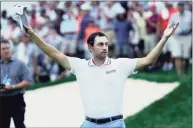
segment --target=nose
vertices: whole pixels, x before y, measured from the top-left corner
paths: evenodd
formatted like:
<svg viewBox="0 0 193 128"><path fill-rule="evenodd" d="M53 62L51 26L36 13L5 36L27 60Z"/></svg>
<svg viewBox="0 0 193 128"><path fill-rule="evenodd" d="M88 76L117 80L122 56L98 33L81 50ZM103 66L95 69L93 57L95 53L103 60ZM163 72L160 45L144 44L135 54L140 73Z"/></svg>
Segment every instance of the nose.
<svg viewBox="0 0 193 128"><path fill-rule="evenodd" d="M107 50L107 47L109 46L103 45L103 50Z"/></svg>

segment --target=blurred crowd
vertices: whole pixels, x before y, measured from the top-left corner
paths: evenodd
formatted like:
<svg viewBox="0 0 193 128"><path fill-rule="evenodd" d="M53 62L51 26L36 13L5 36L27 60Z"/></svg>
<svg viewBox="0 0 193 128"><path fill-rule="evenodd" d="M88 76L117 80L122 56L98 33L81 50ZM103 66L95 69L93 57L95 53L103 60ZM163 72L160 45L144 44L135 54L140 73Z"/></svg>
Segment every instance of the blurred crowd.
<svg viewBox="0 0 193 128"><path fill-rule="evenodd" d="M34 2L28 9L28 18L30 24L36 33L48 43L63 53L70 56L74 56L87 59L91 57L91 55L87 48L86 42L89 35L93 32L101 31L101 32L105 33L109 41L109 56L114 58L121 57L127 57L131 58L138 57L142 57L148 54L155 46L161 38L164 31L168 24L172 24L178 21L180 22L179 28L172 39L168 41L164 48L163 52L157 62L153 65L147 68L146 70L162 69L164 71L169 71L176 67L178 75L182 74L181 65L185 64L185 72L187 72L189 63L191 63L191 51L192 43L191 38L192 28L191 24L192 20L192 2L171 2L169 1L159 2L115 1L111 1L107 2L103 1L92 1L88 2L82 1L55 1L51 2L45 1L40 1L38 2ZM7 10L1 10L1 37L10 41L12 48L14 57L15 57L23 61L28 65L35 82L40 82L53 81L69 75L69 73L54 61L43 53L26 35L22 34L18 25L8 14Z"/></svg>

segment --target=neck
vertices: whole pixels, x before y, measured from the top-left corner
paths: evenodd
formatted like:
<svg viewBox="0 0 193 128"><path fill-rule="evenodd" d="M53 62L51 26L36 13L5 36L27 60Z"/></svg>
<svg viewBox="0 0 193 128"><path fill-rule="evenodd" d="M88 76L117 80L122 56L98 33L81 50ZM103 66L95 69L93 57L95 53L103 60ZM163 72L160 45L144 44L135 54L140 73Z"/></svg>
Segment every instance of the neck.
<svg viewBox="0 0 193 128"><path fill-rule="evenodd" d="M4 58L6 59L2 59L2 60L4 63L8 63L11 59L12 58Z"/></svg>
<svg viewBox="0 0 193 128"><path fill-rule="evenodd" d="M181 10L180 15L183 15L184 13L184 11L182 11Z"/></svg>
<svg viewBox="0 0 193 128"><path fill-rule="evenodd" d="M95 57L94 56L92 60L95 65L100 66L104 64L105 60L105 58L103 59L98 59Z"/></svg>

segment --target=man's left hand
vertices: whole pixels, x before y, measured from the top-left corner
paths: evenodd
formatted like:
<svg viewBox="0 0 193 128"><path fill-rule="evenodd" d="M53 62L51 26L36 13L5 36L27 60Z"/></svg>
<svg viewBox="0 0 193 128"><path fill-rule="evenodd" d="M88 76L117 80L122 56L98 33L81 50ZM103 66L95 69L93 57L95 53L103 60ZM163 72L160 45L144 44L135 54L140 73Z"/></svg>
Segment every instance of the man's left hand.
<svg viewBox="0 0 193 128"><path fill-rule="evenodd" d="M169 27L165 29L163 36L167 38L169 38L174 32L178 26L179 25L179 21L177 24L173 24L169 26Z"/></svg>
<svg viewBox="0 0 193 128"><path fill-rule="evenodd" d="M15 88L15 84L14 86L12 85L6 85L4 89L7 91L9 90L13 90Z"/></svg>

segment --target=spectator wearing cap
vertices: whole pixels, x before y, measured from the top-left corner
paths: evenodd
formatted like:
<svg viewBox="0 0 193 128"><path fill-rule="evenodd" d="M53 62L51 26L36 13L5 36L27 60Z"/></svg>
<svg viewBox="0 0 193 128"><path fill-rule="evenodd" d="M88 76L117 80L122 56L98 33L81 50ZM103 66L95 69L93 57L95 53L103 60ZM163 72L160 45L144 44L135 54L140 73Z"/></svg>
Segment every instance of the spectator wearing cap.
<svg viewBox="0 0 193 128"><path fill-rule="evenodd" d="M185 3L183 2L179 2L177 6L178 7L178 11L176 13L172 14L171 19L170 17L169 25L176 23L176 21L179 21L179 25L172 37L171 39L173 40L172 43L171 47L172 57L173 57L175 61L175 65L177 72L178 76L181 76L182 74L182 66L183 66L185 75L188 71L189 63L191 47L192 41L191 43L192 37L191 35L192 31L192 22L191 13L189 10L185 10L184 5L185 7ZM184 65L182 65L183 63Z"/></svg>

